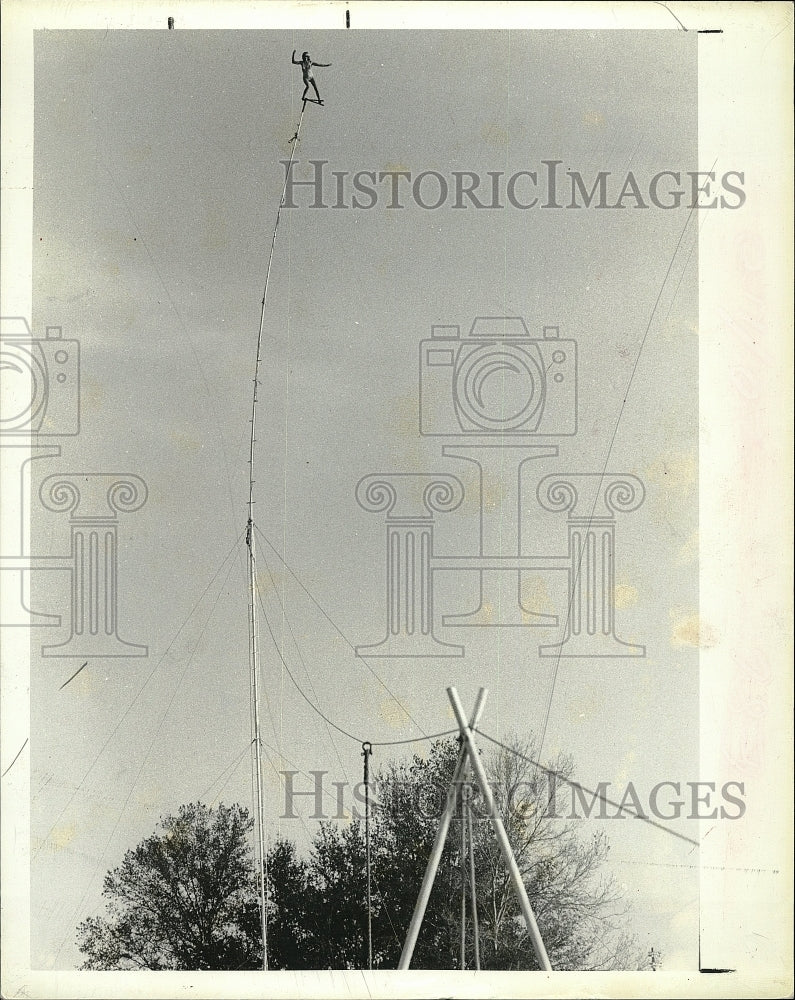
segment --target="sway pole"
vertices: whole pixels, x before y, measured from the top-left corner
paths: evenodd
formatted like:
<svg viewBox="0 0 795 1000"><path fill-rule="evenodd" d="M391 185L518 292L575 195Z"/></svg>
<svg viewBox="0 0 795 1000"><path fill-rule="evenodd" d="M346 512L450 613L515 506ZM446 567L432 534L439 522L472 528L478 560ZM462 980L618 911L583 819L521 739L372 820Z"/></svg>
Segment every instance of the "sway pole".
<svg viewBox="0 0 795 1000"><path fill-rule="evenodd" d="M246 541L248 552L250 681L253 725L254 730L252 742L254 761L255 785L256 836L258 849L259 902L261 921L262 953L262 970L268 970L267 938L267 870L262 775L262 746L260 730L258 633L257 609L256 556L253 510L254 502L256 422L260 365L267 295L279 223L294 155L299 139L306 104L304 101L296 132L291 142L291 152L279 203L267 264L257 338L250 427L248 517L246 529Z"/></svg>

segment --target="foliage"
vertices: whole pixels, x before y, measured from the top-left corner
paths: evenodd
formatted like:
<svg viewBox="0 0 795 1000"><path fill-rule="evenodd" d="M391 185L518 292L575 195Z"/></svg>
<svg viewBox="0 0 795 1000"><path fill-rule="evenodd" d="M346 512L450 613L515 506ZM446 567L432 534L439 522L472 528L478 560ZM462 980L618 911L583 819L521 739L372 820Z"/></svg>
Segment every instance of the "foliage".
<svg viewBox="0 0 795 1000"><path fill-rule="evenodd" d="M82 969L168 969L177 970L258 968L261 959L260 926L256 888L248 836L253 824L246 809L236 805L212 809L198 803L181 806L177 814L160 820L159 830L126 853L120 866L105 875L103 890L108 916L88 918L78 926L78 946L86 957Z"/></svg>
<svg viewBox="0 0 795 1000"><path fill-rule="evenodd" d="M533 758L533 743L513 743L512 752L502 750L485 758L489 778L554 969L633 969L645 965L639 948L626 930L627 916L616 882L602 871L610 849L603 832L583 834L578 824L549 814L549 785L525 758ZM415 755L409 762L389 764L378 776L371 824L373 954L375 967L396 968L459 751L455 740L434 743L427 760ZM303 941L292 950L300 962L290 968L361 968L367 965L365 851L363 824L355 819L349 824L322 823L313 843L312 853L303 866L300 902L281 896L284 907L303 907ZM534 969L538 967L509 877L481 797L470 790L482 969ZM461 810L457 807L413 956L412 968L451 969L460 967L462 867ZM467 923L467 955L471 968L474 930L471 915ZM571 762L560 756L553 769L568 777L572 772Z"/></svg>
<svg viewBox="0 0 795 1000"><path fill-rule="evenodd" d="M252 969L262 964L258 894L249 836L253 824L245 808L193 804L160 821L160 830L125 855L122 865L106 875L104 887L108 916L85 919L78 929L85 969ZM562 819L550 807L550 783L533 767L534 744L514 742L511 748L485 754L483 762L554 969L638 969L649 964L627 930L628 915L615 882L604 870L610 848L603 834L580 822ZM267 855L268 958L271 969L351 969L368 967L365 843L363 823L355 817L346 823L321 822L307 857L300 857L291 841L277 838ZM459 752L457 740L434 742L427 757L389 763L377 774L372 791L371 838L373 956L375 968L396 968ZM466 789L472 811L481 968L494 970L531 970L538 966L509 876L481 797L469 784ZM412 960L412 968L452 969L461 967L461 889L467 890L466 950L468 967L473 968L474 930L465 873L469 858L463 844L460 795ZM552 769L567 778L572 773L571 760L559 756Z"/></svg>

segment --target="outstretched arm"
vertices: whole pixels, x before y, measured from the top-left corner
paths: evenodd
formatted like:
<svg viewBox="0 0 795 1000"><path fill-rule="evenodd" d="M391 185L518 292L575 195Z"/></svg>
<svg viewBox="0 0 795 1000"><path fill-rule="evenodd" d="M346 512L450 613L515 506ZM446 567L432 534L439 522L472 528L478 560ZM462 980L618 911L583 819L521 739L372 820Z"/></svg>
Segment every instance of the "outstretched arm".
<svg viewBox="0 0 795 1000"><path fill-rule="evenodd" d="M333 64L325 64L317 62L313 62L314 67L315 66L324 67L329 67Z"/></svg>

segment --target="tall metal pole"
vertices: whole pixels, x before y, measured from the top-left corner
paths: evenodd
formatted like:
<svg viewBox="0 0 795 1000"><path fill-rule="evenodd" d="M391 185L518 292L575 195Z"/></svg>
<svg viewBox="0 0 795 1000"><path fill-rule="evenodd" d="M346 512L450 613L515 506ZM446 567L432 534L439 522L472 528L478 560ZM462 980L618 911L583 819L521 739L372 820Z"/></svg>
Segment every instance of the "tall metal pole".
<svg viewBox="0 0 795 1000"><path fill-rule="evenodd" d="M466 743L462 744L451 780L451 786L448 792L445 809L441 818L423 879L418 898L410 923L398 966L399 971L409 968L418 935L430 896L452 817L455 810L457 785L460 781L466 759ZM487 689L481 688L478 695L470 723L473 728L478 725L488 693Z"/></svg>
<svg viewBox="0 0 795 1000"><path fill-rule="evenodd" d="M267 902L264 810L262 780L262 748L260 730L257 601L255 538L253 516L254 494L254 467L256 435L256 421L262 336L267 286L266 276L266 289L263 295L256 354L255 373L253 388L249 461L249 472L248 520L246 530L246 541L248 553L249 614L250 682L254 733L252 742L254 758L256 826L262 946L262 971L268 970L267 947Z"/></svg>
<svg viewBox="0 0 795 1000"><path fill-rule="evenodd" d="M462 783L459 794L461 822L461 857L460 861L461 885L460 918L460 970L466 970L466 899L467 877L466 844L466 832L464 810L463 782L465 778L466 767L462 773Z"/></svg>
<svg viewBox="0 0 795 1000"><path fill-rule="evenodd" d="M526 890L523 879L517 865L504 825L497 811L494 799L472 732L477 723L468 725L456 690L451 687L447 691L459 726L464 737L466 750L484 800L485 805L522 911L534 951L541 968L546 971L553 971Z"/></svg>
<svg viewBox="0 0 795 1000"><path fill-rule="evenodd" d="M467 833L469 844L470 881L474 947L475 970L480 971L479 924L478 920L474 846L472 810L468 800L465 804L465 810Z"/></svg>
<svg viewBox="0 0 795 1000"><path fill-rule="evenodd" d="M267 295L279 223L294 154L299 139L301 126L306 105L304 101L295 135L291 141L291 153L279 202L266 271L257 339L250 426L248 517L246 529L246 540L248 551L250 683L254 734L252 742L254 757L255 782L256 834L258 849L258 872L260 888L260 899L263 972L268 970L267 943L267 880L265 842L265 828L262 781L262 745L260 731L259 698L259 672L257 606L256 562L253 508L254 504L256 424L260 364Z"/></svg>
<svg viewBox="0 0 795 1000"><path fill-rule="evenodd" d="M267 899L265 845L265 828L262 777L262 749L260 728L257 598L255 537L253 520L254 464L256 436L256 419L258 396L258 379L261 351L261 342L264 319L265 295L263 295L257 350L252 406L249 466L250 471L246 541L248 552L250 680L254 734L252 743L254 756L257 853L260 896L259 904L260 908L262 948L262 971L268 970L267 945Z"/></svg>
<svg viewBox="0 0 795 1000"><path fill-rule="evenodd" d="M367 908L368 967L371 971L373 967L372 934L372 908L371 885L371 861L369 815L370 811L369 804L369 758L372 753L372 744L366 740L362 745L362 754L364 761L365 815L366 880Z"/></svg>
<svg viewBox="0 0 795 1000"><path fill-rule="evenodd" d="M262 762L259 709L258 678L257 619L256 606L256 567L252 521L249 516L247 534L250 599L250 611L249 615L250 641L251 694L253 713L254 736L252 742L254 756L256 812L256 832L258 848L258 866L262 946L262 967L264 972L268 969L267 951L267 917L265 839L262 779Z"/></svg>

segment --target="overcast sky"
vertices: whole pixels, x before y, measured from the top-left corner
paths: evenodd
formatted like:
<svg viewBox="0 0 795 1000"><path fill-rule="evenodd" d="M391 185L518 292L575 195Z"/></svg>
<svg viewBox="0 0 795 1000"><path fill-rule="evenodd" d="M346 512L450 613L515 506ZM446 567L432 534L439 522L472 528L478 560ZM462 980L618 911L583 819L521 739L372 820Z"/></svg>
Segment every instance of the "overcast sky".
<svg viewBox="0 0 795 1000"><path fill-rule="evenodd" d="M308 178L313 158L338 171L523 171L554 159L592 179L600 169L647 179L659 171L696 169L696 33L676 32L163 32L50 31L37 34L35 71L34 330L57 323L82 349L81 435L61 440L62 458L39 463L33 479L58 471L133 472L147 481L150 499L140 512L120 518L120 635L149 646L149 657L93 661L62 691L80 661L38 657L39 645L67 637L53 628L32 633L33 967L70 969L80 961L72 928L100 906L102 876L167 813L199 797L250 803L247 620L244 556L250 390L264 272L302 87L292 48L334 65L315 72L326 107L307 106L296 154L296 174ZM647 486L646 504L617 523L618 634L648 647L646 659L560 660L543 754L571 753L579 781L649 789L658 782L698 778L698 659L685 625L697 609L697 262L683 210L424 210L406 198L406 209L390 211L383 198L369 211L298 208L282 212L266 311L258 448L257 523L290 568L262 544L264 606L286 660L306 691L338 725L364 740L402 739L451 727L444 687L453 682L468 707L482 683L492 691L482 727L497 736L542 729L556 661L537 656L538 643L556 641L554 629L438 630L446 641L467 644L463 659L357 660L351 645L378 642L385 632L383 516L360 511L353 490L363 474L386 471L454 473L471 491L459 512L438 518L437 554L464 555L477 551L477 511L468 464L440 456L443 439L419 437L417 401L418 345L435 323L469 326L476 315L523 316L534 338L549 324L578 341L580 432L560 443L560 457L540 461L525 487L524 553L566 554L565 516L537 511L534 476L554 472L634 472ZM627 820L607 822L613 868L634 906L633 928L673 968L696 967L698 943L697 851L661 831ZM293 687L265 630L262 637L263 735L270 746L266 782L270 827L304 842L315 821L280 823L279 766L329 770L329 780L360 780L360 745L329 729ZM436 616L475 609L477 579L440 580ZM36 513L37 549L68 552L66 517ZM42 573L35 587L37 610L69 609L66 583ZM543 579L550 611L561 613L559 581ZM694 837L694 823L670 826Z"/></svg>

